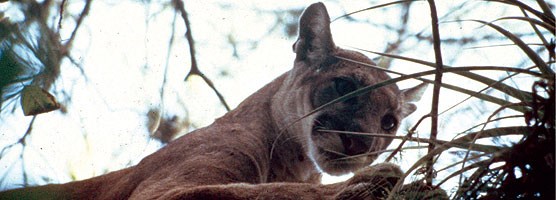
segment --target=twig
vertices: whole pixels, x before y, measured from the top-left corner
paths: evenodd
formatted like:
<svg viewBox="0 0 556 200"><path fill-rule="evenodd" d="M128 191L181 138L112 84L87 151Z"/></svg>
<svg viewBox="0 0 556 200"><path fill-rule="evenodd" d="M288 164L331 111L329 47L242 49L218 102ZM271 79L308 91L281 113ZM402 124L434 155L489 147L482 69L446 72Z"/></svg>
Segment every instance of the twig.
<svg viewBox="0 0 556 200"><path fill-rule="evenodd" d="M22 150L20 155L21 165L22 173L23 185L24 187L28 187L29 185L29 178L27 172L27 170L25 168L24 150Z"/></svg>
<svg viewBox="0 0 556 200"><path fill-rule="evenodd" d="M494 119L491 119L500 112L509 107L519 105L528 105L528 103L524 102L520 102L518 103L514 103L502 106L503 107L500 107L496 110L488 117L486 122L482 124L484 125L483 126L480 131L479 130L475 136L474 136L472 140L469 144L469 147L463 159L462 165L462 169L466 168L465 167L465 165L470 153L470 151L473 147L473 145L477 145L474 143L480 138L483 131L485 131L486 128L489 123L490 122ZM463 179L464 179L463 174L462 175L461 173L459 182L462 183Z"/></svg>
<svg viewBox="0 0 556 200"><path fill-rule="evenodd" d="M515 126L517 127L507 127L497 128L481 131L483 132L474 132L453 140L449 142L439 146L432 151L428 153L413 164L399 180L404 180L409 174L420 166L426 161L435 157L440 153L452 147L453 143L467 143L471 142L476 138L484 138L505 135L521 135L525 132L529 132L533 130L533 128L529 127ZM388 198L390 200L394 199L393 194L397 193L401 188L403 184L403 181L398 181L392 189Z"/></svg>
<svg viewBox="0 0 556 200"><path fill-rule="evenodd" d="M429 6L430 6L433 40L433 44L434 48L436 63L435 83L433 89L433 93L431 115L431 127L430 140L434 141L437 137L438 131L438 110L440 89L440 85L442 81L442 75L443 65L441 49L439 29L438 28L438 19L436 7L434 0L428 0ZM433 164L434 166L433 156L426 163L426 183L428 186L432 186L432 180L434 175ZM435 149L435 145L430 142L428 150L429 153Z"/></svg>
<svg viewBox="0 0 556 200"><path fill-rule="evenodd" d="M522 101L526 101L531 99L532 94L531 93L514 88L502 83L491 86L494 88ZM408 57L392 54L388 54L357 48L356 49L366 52L379 55L403 60L431 67L436 67L436 63L426 61ZM482 75L476 74L469 71L462 71L457 73L457 74L473 80L484 84L489 85L495 82L499 82L497 80L493 80ZM545 76L539 73L534 72L534 76L542 78L546 78ZM455 67L444 65L444 70L449 69ZM522 73L533 74L526 71L525 69ZM511 69L510 70L515 72L515 70ZM518 69L517 67L513 69Z"/></svg>
<svg viewBox="0 0 556 200"><path fill-rule="evenodd" d="M519 74L520 73L514 73L496 82L493 82L493 83L478 91L474 94L479 94L486 90L490 88L494 85L500 83L513 77ZM475 96L472 94L471 93L468 97L439 113L439 115L441 115L446 112L452 109L466 101ZM527 70L529 70L534 68L537 66L535 66L527 68Z"/></svg>
<svg viewBox="0 0 556 200"><path fill-rule="evenodd" d="M184 21L187 30L185 35L189 45L190 56L191 62L191 67L190 72L186 75L185 80L186 80L193 75L197 75L201 77L207 84L216 94L223 105L227 111L231 110L225 100L223 96L216 88L210 79L207 77L199 70L196 58L195 49L195 44L192 35L189 19L182 0L173 0L173 4L175 9L179 11Z"/></svg>
<svg viewBox="0 0 556 200"><path fill-rule="evenodd" d="M8 150L14 146L18 144L20 144L25 147L26 143L26 137L31 134L32 128L32 127L36 118L36 116L33 116L29 125L28 128L25 133L18 141L6 146L0 150L0 160L4 154L4 152Z"/></svg>
<svg viewBox="0 0 556 200"><path fill-rule="evenodd" d="M464 134L471 131L472 130L478 127L483 126L488 123L499 121L506 119L515 118L523 118L526 116L524 115L509 115L511 116L506 116L493 119L490 120L473 126L465 130L460 132L461 133L456 134L456 137L460 135ZM515 106L517 105L512 105ZM511 107L506 107L509 108Z"/></svg>
<svg viewBox="0 0 556 200"><path fill-rule="evenodd" d="M387 149L383 150L379 150L366 153L362 154L354 155L352 156L344 155L345 157L334 159L335 161L342 160L349 160L355 158L361 157L376 156L380 155L387 152L391 152L395 150L396 149ZM416 150L426 148L428 147L422 146L410 146L408 147L404 147L403 150ZM342 154L342 153L331 151L326 149L323 151L332 152L338 154Z"/></svg>
<svg viewBox="0 0 556 200"><path fill-rule="evenodd" d="M505 105L509 103L508 101L495 97L478 92L453 85L445 83L441 83L441 87L455 91L460 93L467 94L478 99L486 101L500 105ZM365 63L352 60L344 57L336 56L337 58L348 61L352 62L390 73L402 76L407 76L405 74L390 70L381 68L375 65ZM480 67L486 67L491 69L495 69L500 67L504 69L504 71L515 71L516 69L520 71L519 73L525 73L530 74L531 71L525 70L519 68L515 68L496 66L482 66ZM489 86L494 88L497 85L503 84L502 80L498 81L489 82ZM429 83L434 84L435 81L418 77L414 79ZM522 113L526 112L525 108L519 107L510 108ZM543 76L540 73L531 72L536 75ZM444 67L444 73L449 68ZM362 49L355 48L355 49L362 50ZM455 73L460 74L459 71ZM532 69L531 67L527 69Z"/></svg>
<svg viewBox="0 0 556 200"><path fill-rule="evenodd" d="M62 2L60 4L60 12L59 10L60 17L58 23L58 29L61 29L62 27L62 23L64 10L65 6L66 0L62 0Z"/></svg>
<svg viewBox="0 0 556 200"><path fill-rule="evenodd" d="M473 163L460 169L445 177L444 178L444 179L437 184L436 183L436 187L438 187L440 186L450 179L458 175L462 175L463 173L468 171L474 168L483 167L488 167L488 165L492 162L492 158L490 159L488 159ZM479 155L481 156L475 156L477 157L481 157L485 155ZM462 162L466 162L464 161L459 161Z"/></svg>
<svg viewBox="0 0 556 200"><path fill-rule="evenodd" d="M469 142L459 143L451 141L439 140L433 140L426 138L411 137L399 136L388 134L373 133L359 132L348 131L330 130L317 130L320 132L334 133L350 135L355 135L371 137L375 137L395 139L408 140L413 142L417 142L433 144L438 145L445 145L449 143L450 148L459 148L469 150L466 152L473 151L485 152L489 153L496 152L504 148L496 146L488 145L483 145L471 143ZM480 134L477 134L474 139L478 138L482 138ZM455 138L458 139L460 138Z"/></svg>
<svg viewBox="0 0 556 200"><path fill-rule="evenodd" d="M165 88L167 83L167 79L169 70L168 69L170 65L170 61L169 61L171 56L172 48L174 45L175 34L176 22L177 16L175 12L173 19L172 26L172 30L170 35L170 39L168 43L168 49L166 57L166 61L165 65L163 81L160 90L160 95L161 107L164 108L164 100Z"/></svg>
<svg viewBox="0 0 556 200"><path fill-rule="evenodd" d="M410 3L414 1L419 1L417 0L399 0L401 1L396 1L383 4L382 4L375 6L370 7L352 12L345 14L334 19L330 22L333 22L339 19L353 15L361 12L370 10L379 8L386 7L397 4L404 3Z"/></svg>
<svg viewBox="0 0 556 200"><path fill-rule="evenodd" d="M88 78L86 73L85 72L81 63L77 62L77 61L68 51L68 55L67 53L66 58L79 69L82 76L83 78L84 76L85 81L88 81Z"/></svg>
<svg viewBox="0 0 556 200"><path fill-rule="evenodd" d="M88 14L89 13L92 1L93 0L86 0L85 5L83 9L76 22L76 24L73 31L72 32L70 37L63 46L64 46L65 49L63 54L64 56L68 54L72 44L76 36L76 34L84 19Z"/></svg>
<svg viewBox="0 0 556 200"><path fill-rule="evenodd" d="M16 145L21 144L22 148L19 157L20 161L21 159L22 170L22 174L23 182L24 186L28 186L28 178L24 163L24 155L26 144L26 138L31 134L32 130L36 117L34 115L30 122L26 131L22 137L17 141L11 144L4 147L0 152L0 159L2 159L4 152L10 149ZM5 174L0 181L1 183L5 179L7 174L9 173L6 170Z"/></svg>
<svg viewBox="0 0 556 200"><path fill-rule="evenodd" d="M396 153L400 151L407 140L412 137L413 134L424 119L430 117L430 114L425 114L427 115L422 116L414 126L408 132L403 138L399 145L398 146L385 160L385 162L389 162L395 155Z"/></svg>

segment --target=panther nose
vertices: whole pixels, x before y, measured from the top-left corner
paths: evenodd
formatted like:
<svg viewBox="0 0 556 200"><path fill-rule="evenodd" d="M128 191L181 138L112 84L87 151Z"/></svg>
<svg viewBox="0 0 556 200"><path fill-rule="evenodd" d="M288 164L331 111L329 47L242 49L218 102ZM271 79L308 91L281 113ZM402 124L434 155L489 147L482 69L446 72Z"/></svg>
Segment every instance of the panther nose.
<svg viewBox="0 0 556 200"><path fill-rule="evenodd" d="M364 138L353 136L340 135L345 152L344 153L351 156L365 153L368 151L369 147L363 142Z"/></svg>

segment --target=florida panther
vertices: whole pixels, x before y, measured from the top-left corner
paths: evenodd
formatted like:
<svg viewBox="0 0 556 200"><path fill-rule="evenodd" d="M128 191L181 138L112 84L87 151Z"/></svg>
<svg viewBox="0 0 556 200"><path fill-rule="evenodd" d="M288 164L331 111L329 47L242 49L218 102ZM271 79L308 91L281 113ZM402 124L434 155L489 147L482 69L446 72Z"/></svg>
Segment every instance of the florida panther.
<svg viewBox="0 0 556 200"><path fill-rule="evenodd" d="M401 90L394 84L381 87L368 93L326 106L310 115L306 115L317 108L337 98L363 87L379 83L388 79L388 75L382 71L368 66L375 63L359 52L338 48L333 41L330 30L330 18L323 3L314 3L305 10L300 19L298 38L293 47L296 57L291 70L280 76L246 99L236 108L215 121L212 125L197 130L176 139L158 151L146 157L138 165L89 179L63 184L55 184L14 190L0 193L0 199L378 199L382 198L403 173L396 165L386 163L368 167L376 157L372 152L383 150L392 142L387 138L323 131L328 130L389 134L395 134L401 120L417 108L412 102L419 99L424 86ZM320 184L321 171L336 175L356 171L355 176L345 182L327 185Z"/></svg>

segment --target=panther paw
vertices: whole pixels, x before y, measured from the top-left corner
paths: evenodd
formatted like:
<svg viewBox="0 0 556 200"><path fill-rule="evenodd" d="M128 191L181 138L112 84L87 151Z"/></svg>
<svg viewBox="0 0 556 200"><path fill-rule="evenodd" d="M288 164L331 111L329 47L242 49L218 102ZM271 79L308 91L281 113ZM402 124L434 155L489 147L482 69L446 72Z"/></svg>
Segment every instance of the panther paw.
<svg viewBox="0 0 556 200"><path fill-rule="evenodd" d="M403 173L399 167L393 164L387 163L382 163L377 165L365 168L355 173L354 177L348 180L342 191L341 191L336 195L336 199L340 200L349 199L380 200L388 198L393 188L403 175ZM420 181L415 182L404 185L401 189L394 194L392 196L394 200L410 200L414 199L423 200L439 200L449 199L445 191L439 188L430 187Z"/></svg>
<svg viewBox="0 0 556 200"><path fill-rule="evenodd" d="M389 193L397 182L403 175L403 173L399 167L393 164L387 163L382 163L374 166L364 168L356 172L354 176L346 182L345 188L336 195L336 199L362 199L373 200L384 199L388 197Z"/></svg>

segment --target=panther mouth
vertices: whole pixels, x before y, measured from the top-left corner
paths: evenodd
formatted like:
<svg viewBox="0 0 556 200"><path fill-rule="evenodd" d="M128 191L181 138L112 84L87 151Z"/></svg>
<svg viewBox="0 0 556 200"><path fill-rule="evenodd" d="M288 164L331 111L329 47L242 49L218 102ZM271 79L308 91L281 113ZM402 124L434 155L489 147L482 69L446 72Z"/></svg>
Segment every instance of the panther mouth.
<svg viewBox="0 0 556 200"><path fill-rule="evenodd" d="M352 135L347 133L327 132L328 131L362 132L360 126L348 120L326 114L324 114L317 117L314 123L313 128L313 135L321 137L327 140L334 140L339 141L341 145L336 145L334 149L327 149L327 145L322 147L322 151L329 152L324 154L328 157L334 157L338 158L347 157L363 154L368 152L370 148L366 143L365 145L365 140L370 140L369 138L364 136Z"/></svg>

